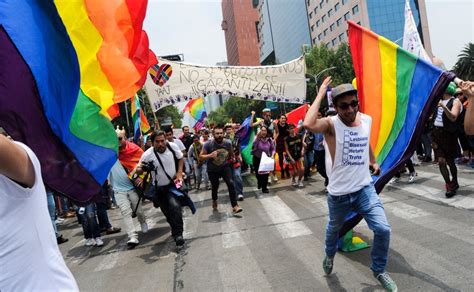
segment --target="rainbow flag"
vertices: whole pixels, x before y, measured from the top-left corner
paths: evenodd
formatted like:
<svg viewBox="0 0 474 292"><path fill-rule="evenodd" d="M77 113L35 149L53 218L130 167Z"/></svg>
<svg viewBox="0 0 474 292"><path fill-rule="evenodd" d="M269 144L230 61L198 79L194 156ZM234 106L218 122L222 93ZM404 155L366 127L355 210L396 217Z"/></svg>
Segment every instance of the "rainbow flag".
<svg viewBox="0 0 474 292"><path fill-rule="evenodd" d="M357 80L358 95L360 106L360 111L372 117L372 127L370 143L382 171L380 177L374 177L376 191L380 193L385 185L405 162L409 159L415 150L426 121L447 87L450 81L454 79L454 74L450 72L445 72L420 58L406 51L387 39L374 33L369 30L349 21L349 41L353 64ZM363 218L357 214L350 214L344 226L338 235L342 236L356 225Z"/></svg>
<svg viewBox="0 0 474 292"><path fill-rule="evenodd" d="M147 0L74 0L43 1L39 0L4 0L0 5L0 73L2 85L0 89L0 125L16 140L26 144L36 153L41 163L44 182L50 187L80 202L86 202L99 191L117 157L118 142L110 120L110 107L134 94L144 82L148 68L157 62L155 55L148 49L148 40L145 32L141 29L146 9Z"/></svg>
<svg viewBox="0 0 474 292"><path fill-rule="evenodd" d="M450 82L455 77L451 72L445 72L420 58L406 51L387 39L374 33L369 30L349 21L349 42L357 83L360 111L372 117L372 129L370 143L378 162L382 169L382 175L376 179L376 186L378 193L397 170L413 153L427 119Z"/></svg>
<svg viewBox="0 0 474 292"><path fill-rule="evenodd" d="M243 121L240 127L235 134L240 140L240 145L242 158L247 164L252 165L253 163L252 148L256 133L257 133L257 128L251 128L250 126L251 118L251 114Z"/></svg>
<svg viewBox="0 0 474 292"><path fill-rule="evenodd" d="M202 97L198 97L200 98L193 99L188 102L185 107L182 111L183 113L187 111L188 111L193 119L198 120L198 121L202 119L203 115L207 115L204 105L204 98Z"/></svg>
<svg viewBox="0 0 474 292"><path fill-rule="evenodd" d="M134 142L137 143L142 133L146 133L150 130L150 126L145 115L141 109L139 98L136 94L133 99L131 101L131 106L132 118L134 126Z"/></svg>

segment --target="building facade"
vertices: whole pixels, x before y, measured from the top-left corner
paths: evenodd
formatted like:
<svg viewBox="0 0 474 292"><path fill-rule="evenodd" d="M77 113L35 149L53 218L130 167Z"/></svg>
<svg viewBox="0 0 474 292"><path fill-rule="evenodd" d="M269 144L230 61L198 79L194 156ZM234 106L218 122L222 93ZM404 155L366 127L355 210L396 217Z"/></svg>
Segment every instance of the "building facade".
<svg viewBox="0 0 474 292"><path fill-rule="evenodd" d="M306 0L312 45L319 45L324 44L330 47L337 47L340 43L348 41L348 29L347 20L351 20L401 45L402 41L405 21L404 16L405 0ZM410 0L410 5L418 30L426 51L431 55L431 46L427 21L425 0Z"/></svg>
<svg viewBox="0 0 474 292"><path fill-rule="evenodd" d="M258 21L259 17L257 9L253 7L251 0L222 0L222 8L223 20L221 26L225 33L227 60L228 65L243 66L255 66L260 65L259 52L259 47L257 29Z"/></svg>
<svg viewBox="0 0 474 292"><path fill-rule="evenodd" d="M311 46L311 41L308 22L308 15L306 7L306 0L253 0L254 4L258 7L259 18L258 29L260 45L260 62L263 64L279 64L287 62L297 58L302 54L302 46Z"/></svg>

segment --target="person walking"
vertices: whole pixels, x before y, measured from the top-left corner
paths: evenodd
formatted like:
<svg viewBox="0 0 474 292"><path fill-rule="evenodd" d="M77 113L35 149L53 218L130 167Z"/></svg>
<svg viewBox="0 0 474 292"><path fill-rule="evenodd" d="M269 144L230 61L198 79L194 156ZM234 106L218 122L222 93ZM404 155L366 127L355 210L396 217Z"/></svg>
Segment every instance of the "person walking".
<svg viewBox="0 0 474 292"><path fill-rule="evenodd" d="M329 193L328 198L329 219L326 230L325 251L326 255L323 261L324 272L328 275L332 273L337 248L338 234L345 221L347 215L352 211L361 214L374 234L374 240L371 254L372 260L371 269L375 278L380 282L384 289L391 291L397 291L396 284L385 270L388 256L391 229L386 217L382 203L374 188L369 167L372 167L374 176L380 174L380 168L370 147L371 117L359 112L359 106L357 92L351 84L341 84L332 90L333 104L338 115L326 118L318 119L318 113L321 103L332 80L331 77L327 77L323 82L317 95L304 120L304 127L313 132L324 133L326 154L332 159L327 159L327 169L329 180L328 189ZM355 143L351 147L351 141L358 141Z"/></svg>
<svg viewBox="0 0 474 292"><path fill-rule="evenodd" d="M176 195L176 190L180 188L183 184L183 170L184 164L183 153L174 142L170 142L166 139L164 131L156 131L151 134L151 139L153 143L153 147L144 152L137 167L136 171L140 176L144 172L151 172L152 176L152 182L153 186L152 191L154 194L153 203L158 205L161 209L167 220L171 228L171 234L177 246L183 246L185 242L183 236L183 228L182 206Z"/></svg>
<svg viewBox="0 0 474 292"><path fill-rule="evenodd" d="M274 158L275 152L275 145L272 138L268 136L268 129L266 125L261 126L256 138L253 143L252 147L253 161L253 165L255 173L257 180L257 185L258 189L262 189L262 193L269 193L268 187L268 179L269 173L259 173L259 168L261 159L264 152L268 157Z"/></svg>
<svg viewBox="0 0 474 292"><path fill-rule="evenodd" d="M222 125L216 125L213 130L213 139L206 142L200 154L200 159L208 159L207 170L212 190L212 207L215 212L218 208L217 198L218 200L219 179L222 178L227 186L233 214L236 214L242 212L242 208L238 205L233 179L233 172L230 165L235 161L231 141L227 139L224 139L224 133Z"/></svg>
<svg viewBox="0 0 474 292"><path fill-rule="evenodd" d="M193 172L194 170L195 178L196 188L199 192L202 181L204 184L204 189L208 189L209 185L209 180L207 174L207 162L199 158L203 145L200 141L200 135L193 135L193 144L189 148L187 152L188 154L188 159L189 163L192 167Z"/></svg>
<svg viewBox="0 0 474 292"><path fill-rule="evenodd" d="M274 127L275 131L274 132L274 139L276 146L276 152L278 155L278 161L280 169L281 175L281 179L285 179L285 173L287 178L290 178L289 165L284 163L285 155L285 140L288 135L288 129L289 125L287 122L287 116L282 114L279 119L276 127Z"/></svg>
<svg viewBox="0 0 474 292"><path fill-rule="evenodd" d="M455 83L450 83L441 100L439 101L437 110L435 114L434 123L434 128L432 132L432 146L438 161L439 168L445 182L446 191L445 195L448 199L454 196L459 188L457 177L457 168L455 162L456 155L458 148L458 142L457 138L458 126L456 122L462 108L462 104L457 98L453 97L456 89Z"/></svg>
<svg viewBox="0 0 474 292"><path fill-rule="evenodd" d="M295 129L295 125L289 123L288 133L290 134L285 139L285 150L287 158L291 165L293 170L292 177L292 186L303 187L303 181L302 179L304 174L303 165L304 152L303 141L302 137L296 133ZM298 176L298 181L296 181L296 176Z"/></svg>
<svg viewBox="0 0 474 292"><path fill-rule="evenodd" d="M234 158L234 162L232 163L233 177L234 185L236 192L238 201L244 201L243 188L243 183L241 175L241 169L242 159L240 147L240 141L239 137L235 135L234 124L227 124L224 129L225 133L225 137L231 141L232 145L233 152Z"/></svg>
<svg viewBox="0 0 474 292"><path fill-rule="evenodd" d="M125 131L116 129L116 132L119 144L119 153L118 160L113 166L109 174L109 182L112 187L117 203L122 215L122 219L128 234L128 239L127 244L129 248L133 248L139 244L138 236L132 216L133 211L137 209L137 216L143 233L148 232L148 225L141 205L137 206L139 201L139 197L130 178L132 173L136 170L138 163L144 152L135 144L126 140Z"/></svg>

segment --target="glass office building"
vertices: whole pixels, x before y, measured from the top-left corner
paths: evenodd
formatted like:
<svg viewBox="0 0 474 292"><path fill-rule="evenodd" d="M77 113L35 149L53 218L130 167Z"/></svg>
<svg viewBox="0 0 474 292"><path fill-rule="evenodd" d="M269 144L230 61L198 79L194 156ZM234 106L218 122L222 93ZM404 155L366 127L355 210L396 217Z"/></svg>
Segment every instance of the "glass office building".
<svg viewBox="0 0 474 292"><path fill-rule="evenodd" d="M306 0L259 0L258 7L260 14L259 24L260 56L260 60L262 64L279 64L287 62L297 58L302 54L302 45L311 45L311 43L306 6Z"/></svg>
<svg viewBox="0 0 474 292"><path fill-rule="evenodd" d="M405 0L386 0L382 1L378 0L366 0L371 31L372 30L380 35L382 35L393 41L399 40L403 38L405 18L404 20ZM411 9L422 40L423 38L420 26L420 15L418 5L418 1L410 0Z"/></svg>

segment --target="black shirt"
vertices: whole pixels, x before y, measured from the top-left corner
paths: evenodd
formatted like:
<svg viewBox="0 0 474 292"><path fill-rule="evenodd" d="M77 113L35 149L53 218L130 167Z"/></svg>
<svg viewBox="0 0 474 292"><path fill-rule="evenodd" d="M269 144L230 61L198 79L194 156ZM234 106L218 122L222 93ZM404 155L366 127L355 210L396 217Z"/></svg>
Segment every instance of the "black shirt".
<svg viewBox="0 0 474 292"><path fill-rule="evenodd" d="M207 165L207 172L217 172L221 171L224 167L228 166L231 153L232 145L230 140L224 139L220 145L213 139L208 141L204 145L204 149L208 155L209 154L217 150L219 153L217 157L209 159Z"/></svg>
<svg viewBox="0 0 474 292"><path fill-rule="evenodd" d="M288 151L292 158L296 160L300 158L301 158L301 152L303 147L302 138L300 135L296 135L293 137L289 136L285 138L285 140L288 146Z"/></svg>

